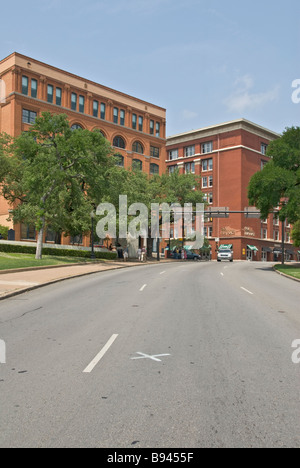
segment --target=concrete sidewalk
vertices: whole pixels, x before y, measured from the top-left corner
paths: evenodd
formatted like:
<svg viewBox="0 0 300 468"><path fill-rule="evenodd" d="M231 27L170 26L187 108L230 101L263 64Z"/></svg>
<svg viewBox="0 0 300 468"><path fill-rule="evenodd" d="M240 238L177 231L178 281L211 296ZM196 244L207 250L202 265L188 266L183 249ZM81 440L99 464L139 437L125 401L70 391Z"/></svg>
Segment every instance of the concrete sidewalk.
<svg viewBox="0 0 300 468"><path fill-rule="evenodd" d="M108 262L58 267L53 267L49 268L45 267L41 269L31 269L11 272L8 270L4 272L0 275L0 300L5 298L14 296L30 290L34 289L53 283L79 276L83 276L106 271L118 269L127 268L145 265L146 263L135 262L129 261L131 262ZM147 263L147 264L156 264L152 261Z"/></svg>

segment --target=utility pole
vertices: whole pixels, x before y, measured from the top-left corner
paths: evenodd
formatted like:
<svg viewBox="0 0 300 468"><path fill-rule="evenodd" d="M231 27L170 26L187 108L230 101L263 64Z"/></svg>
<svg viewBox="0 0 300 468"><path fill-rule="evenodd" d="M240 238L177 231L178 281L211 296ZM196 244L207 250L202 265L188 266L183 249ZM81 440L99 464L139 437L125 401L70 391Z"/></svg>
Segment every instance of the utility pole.
<svg viewBox="0 0 300 468"><path fill-rule="evenodd" d="M284 265L285 263L285 220L282 220L282 259L281 264Z"/></svg>

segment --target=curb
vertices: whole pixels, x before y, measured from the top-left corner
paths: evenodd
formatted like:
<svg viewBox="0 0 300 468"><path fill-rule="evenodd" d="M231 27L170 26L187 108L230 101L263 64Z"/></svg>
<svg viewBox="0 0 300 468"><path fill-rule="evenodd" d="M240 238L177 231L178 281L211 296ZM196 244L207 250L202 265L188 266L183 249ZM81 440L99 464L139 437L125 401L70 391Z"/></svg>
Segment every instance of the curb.
<svg viewBox="0 0 300 468"><path fill-rule="evenodd" d="M17 290L0 296L0 301L14 297L22 294L28 292L48 286L57 283L72 279L77 278L88 276L95 274L104 273L108 271L111 271L132 268L145 266L156 265L159 263L152 262L148 262L150 263L145 263L130 265L130 263L125 264L121 266L121 265L112 266L104 270L96 271L89 272L67 277L61 278L37 285L22 289ZM172 262L163 261L161 263L170 263ZM11 270L6 270L7 273L11 272ZM31 271L33 270L27 269L24 271ZM37 267L37 269L41 270L41 267ZM75 266L74 264L66 266ZM21 272L18 269L17 272Z"/></svg>
<svg viewBox="0 0 300 468"><path fill-rule="evenodd" d="M273 269L276 273L282 276L295 281L298 282L300 282L300 279L293 277L277 270L276 269L274 265Z"/></svg>

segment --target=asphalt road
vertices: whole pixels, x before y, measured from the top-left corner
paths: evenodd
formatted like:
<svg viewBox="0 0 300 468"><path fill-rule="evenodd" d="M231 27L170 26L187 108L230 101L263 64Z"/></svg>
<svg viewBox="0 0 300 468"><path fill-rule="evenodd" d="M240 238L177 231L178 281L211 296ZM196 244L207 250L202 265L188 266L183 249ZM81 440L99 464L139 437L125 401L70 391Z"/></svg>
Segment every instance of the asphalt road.
<svg viewBox="0 0 300 468"><path fill-rule="evenodd" d="M97 274L64 282L0 302L0 338L6 342L6 364L0 364L0 447L96 447L119 448L276 447L300 447L300 365L292 362L292 342L300 337L300 284L275 274L268 263L195 263L155 265Z"/></svg>

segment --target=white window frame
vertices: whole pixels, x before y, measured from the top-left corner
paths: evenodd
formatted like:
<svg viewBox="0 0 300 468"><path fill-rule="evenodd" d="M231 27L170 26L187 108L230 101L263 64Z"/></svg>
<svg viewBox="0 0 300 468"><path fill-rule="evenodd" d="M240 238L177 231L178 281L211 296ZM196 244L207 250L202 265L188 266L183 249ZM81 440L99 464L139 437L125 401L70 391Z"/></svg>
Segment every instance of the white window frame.
<svg viewBox="0 0 300 468"><path fill-rule="evenodd" d="M192 146L188 146L184 148L184 153L185 157L190 157L195 155L195 145L190 145Z"/></svg>
<svg viewBox="0 0 300 468"><path fill-rule="evenodd" d="M209 141L211 142L206 142L201 144L201 153L203 154L212 153L213 151L213 141Z"/></svg>

